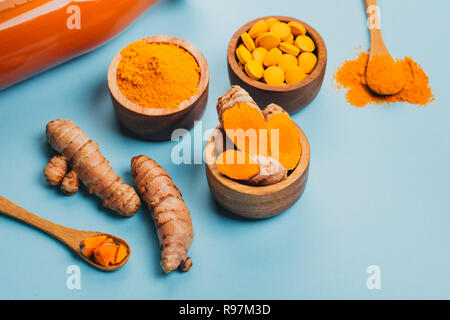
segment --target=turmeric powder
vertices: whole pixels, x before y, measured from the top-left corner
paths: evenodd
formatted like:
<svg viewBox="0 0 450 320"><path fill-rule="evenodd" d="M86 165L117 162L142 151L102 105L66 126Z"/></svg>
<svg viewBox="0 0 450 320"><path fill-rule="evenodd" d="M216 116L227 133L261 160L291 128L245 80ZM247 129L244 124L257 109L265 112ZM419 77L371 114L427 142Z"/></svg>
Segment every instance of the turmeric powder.
<svg viewBox="0 0 450 320"><path fill-rule="evenodd" d="M200 68L195 58L187 51L176 44L164 43L151 43L141 40L130 44L121 51L122 58L117 69L117 81L120 91L131 101L140 106L147 108L175 108L181 103L198 93L198 87L200 79Z"/></svg>
<svg viewBox="0 0 450 320"><path fill-rule="evenodd" d="M377 55L369 58L368 64L366 68L366 82L368 87L375 93L382 95L391 95L399 93L404 88L406 80L399 63L394 60L390 55Z"/></svg>
<svg viewBox="0 0 450 320"><path fill-rule="evenodd" d="M344 88L348 89L346 96L346 100L355 107L363 107L369 104L376 104L398 102L406 102L419 105L426 105L433 101L434 99L429 83L429 79L424 71L412 58L406 57L403 60L396 61L405 79L405 86L399 93L387 96L381 96L374 93L367 86L365 74L369 56L366 52L362 52L357 59L343 62L345 63L339 68L334 77L339 88ZM379 79L383 82L383 74L385 80L388 75L381 73Z"/></svg>

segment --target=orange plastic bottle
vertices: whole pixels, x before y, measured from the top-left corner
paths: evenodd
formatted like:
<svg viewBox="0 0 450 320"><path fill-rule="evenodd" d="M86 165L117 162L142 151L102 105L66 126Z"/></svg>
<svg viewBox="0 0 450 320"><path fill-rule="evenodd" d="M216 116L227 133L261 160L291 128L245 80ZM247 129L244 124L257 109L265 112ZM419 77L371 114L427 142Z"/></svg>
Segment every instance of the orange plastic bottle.
<svg viewBox="0 0 450 320"><path fill-rule="evenodd" d="M7 0L0 2L0 90L99 46L120 32L132 22L152 4L158 0Z"/></svg>

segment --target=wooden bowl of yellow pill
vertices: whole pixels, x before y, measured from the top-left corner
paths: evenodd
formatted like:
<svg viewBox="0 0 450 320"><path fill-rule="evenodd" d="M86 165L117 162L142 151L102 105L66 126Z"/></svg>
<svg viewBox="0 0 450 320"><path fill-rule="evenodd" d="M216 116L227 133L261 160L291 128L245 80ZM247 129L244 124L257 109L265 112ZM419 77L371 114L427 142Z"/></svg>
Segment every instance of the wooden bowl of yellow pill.
<svg viewBox="0 0 450 320"><path fill-rule="evenodd" d="M259 105L265 106L271 103L275 103L281 106L290 113L297 112L309 104L317 95L322 85L326 69L327 59L327 52L325 42L317 31L307 23L294 18L282 16L267 16L250 21L240 28L232 37L229 43L227 53L229 79L232 85L238 85L245 89Z"/></svg>
<svg viewBox="0 0 450 320"><path fill-rule="evenodd" d="M279 214L291 207L302 195L306 187L308 176L310 160L310 147L309 142L304 132L298 127L302 149L302 153L297 167L288 175L287 179L272 185L264 186L250 186L231 179L221 174L215 164L216 158L221 152L216 150L220 150L224 148L225 141L221 141L222 136L213 133L206 144L205 151L205 167L208 184L211 192L215 200L223 207L234 214L251 219L260 219L269 218ZM215 130L220 130L218 126Z"/></svg>
<svg viewBox="0 0 450 320"><path fill-rule="evenodd" d="M177 105L170 107L166 107L164 98L167 92L162 92L160 100L162 104L154 107L144 107L132 101L126 97L119 87L117 77L119 65L122 59L121 51L114 57L109 67L108 74L108 85L115 113L120 123L132 133L142 138L149 140L170 140L174 130L179 129L190 129L194 126L194 122L201 119L206 108L208 98L209 78L209 68L206 60L202 53L195 46L184 40L171 36L162 35L148 37L140 39L151 44L169 44L177 46L190 54L190 59L194 58L197 63L196 69L199 74L199 78L196 93L188 97Z"/></svg>

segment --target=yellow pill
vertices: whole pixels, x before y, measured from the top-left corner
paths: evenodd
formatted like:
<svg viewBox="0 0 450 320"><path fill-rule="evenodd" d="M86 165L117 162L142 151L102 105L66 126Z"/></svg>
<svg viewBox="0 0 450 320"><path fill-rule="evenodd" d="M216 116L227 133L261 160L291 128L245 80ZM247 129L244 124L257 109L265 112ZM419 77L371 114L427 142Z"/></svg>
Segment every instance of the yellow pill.
<svg viewBox="0 0 450 320"><path fill-rule="evenodd" d="M289 26L292 34L295 36L302 35L306 35L306 29L303 25L298 22L294 21L292 21L288 23Z"/></svg>
<svg viewBox="0 0 450 320"><path fill-rule="evenodd" d="M269 27L265 21L261 20L260 20L253 25L248 32L249 35L254 39L258 37L261 33L266 32L269 30Z"/></svg>
<svg viewBox="0 0 450 320"><path fill-rule="evenodd" d="M294 44L294 37L292 33L291 33L287 39L283 41L289 43Z"/></svg>
<svg viewBox="0 0 450 320"><path fill-rule="evenodd" d="M291 67L286 70L286 74L285 75L287 84L292 84L297 83L301 81L307 77L307 75L301 67L297 66L293 67Z"/></svg>
<svg viewBox="0 0 450 320"><path fill-rule="evenodd" d="M272 48L272 49L268 51L264 58L263 64L267 67L273 66L278 64L279 61L283 54L281 50L277 48Z"/></svg>
<svg viewBox="0 0 450 320"><path fill-rule="evenodd" d="M251 60L247 62L245 66L245 71L250 78L256 80L260 80L258 79L262 78L264 70L263 66L259 63L253 60Z"/></svg>
<svg viewBox="0 0 450 320"><path fill-rule="evenodd" d="M280 22L273 24L270 28L270 32L271 32L279 37L281 41L288 39L291 32L290 27L285 23Z"/></svg>
<svg viewBox="0 0 450 320"><path fill-rule="evenodd" d="M270 18L265 21L269 29L276 23L277 23L281 22L277 19L275 18Z"/></svg>
<svg viewBox="0 0 450 320"><path fill-rule="evenodd" d="M316 65L318 60L315 54L314 53L306 52L302 52L298 58L298 64L305 72L306 73L311 73L314 69Z"/></svg>
<svg viewBox="0 0 450 320"><path fill-rule="evenodd" d="M283 54L281 58L279 60L277 65L282 69L285 71L291 67L297 66L297 59L295 56L288 54Z"/></svg>
<svg viewBox="0 0 450 320"><path fill-rule="evenodd" d="M313 40L309 37L305 35L301 35L297 37L295 41L295 45L303 52L313 52L315 49L315 45Z"/></svg>
<svg viewBox="0 0 450 320"><path fill-rule="evenodd" d="M242 64L246 64L248 61L252 60L252 55L248 49L244 46L240 45L236 50L236 55L238 59Z"/></svg>
<svg viewBox="0 0 450 320"><path fill-rule="evenodd" d="M264 60L265 57L268 52L268 50L263 47L258 47L252 52L252 56L253 60L254 60L262 64L263 64Z"/></svg>
<svg viewBox="0 0 450 320"><path fill-rule="evenodd" d="M294 45L286 42L282 42L279 47L283 52L290 54L294 56L298 56L301 50Z"/></svg>
<svg viewBox="0 0 450 320"><path fill-rule="evenodd" d="M263 47L269 50L276 47L280 44L280 39L278 36L271 32L264 32L257 38L256 42L258 46Z"/></svg>
<svg viewBox="0 0 450 320"><path fill-rule="evenodd" d="M277 66L271 66L264 71L264 79L266 83L270 85L279 86L283 84L285 77L284 71L279 67Z"/></svg>
<svg viewBox="0 0 450 320"><path fill-rule="evenodd" d="M253 40L247 32L245 32L241 34L241 38L243 43L247 49L251 52L255 49L255 44Z"/></svg>

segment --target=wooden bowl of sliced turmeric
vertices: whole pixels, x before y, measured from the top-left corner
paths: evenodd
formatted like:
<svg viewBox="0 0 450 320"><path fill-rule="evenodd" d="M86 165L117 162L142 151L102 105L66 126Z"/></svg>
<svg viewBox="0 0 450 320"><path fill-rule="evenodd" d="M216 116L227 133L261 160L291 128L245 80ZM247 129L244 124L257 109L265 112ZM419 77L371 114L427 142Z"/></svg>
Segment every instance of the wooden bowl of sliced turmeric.
<svg viewBox="0 0 450 320"><path fill-rule="evenodd" d="M324 40L316 30L305 22L294 18L282 16L267 16L250 21L240 28L232 37L228 46L227 55L229 80L232 85L238 85L248 91L258 105L264 106L273 103L280 105L289 113L297 112L309 104L317 95L322 85L325 73L327 61L327 52Z"/></svg>
<svg viewBox="0 0 450 320"><path fill-rule="evenodd" d="M209 69L206 59L198 49L187 41L172 36L161 35L144 38L129 44L114 57L109 67L108 74L108 85L116 116L121 124L132 133L142 138L150 140L170 140L173 131L177 129L189 129L193 127L195 121L200 120L205 110L208 98L209 80Z"/></svg>
<svg viewBox="0 0 450 320"><path fill-rule="evenodd" d="M216 201L227 210L235 214L246 218L255 219L260 219L272 217L284 211L292 206L302 195L306 186L309 171L310 153L310 146L307 138L304 132L297 126L300 138L301 150L301 154L300 159L296 167L288 174L287 179L270 185L262 186L254 186L245 184L235 180L231 179L220 173L217 167L216 162L218 154L215 149L222 148L224 142L219 140L216 135L212 134L207 143L205 151L206 173L208 184L212 194ZM220 125L215 129L220 131Z"/></svg>

